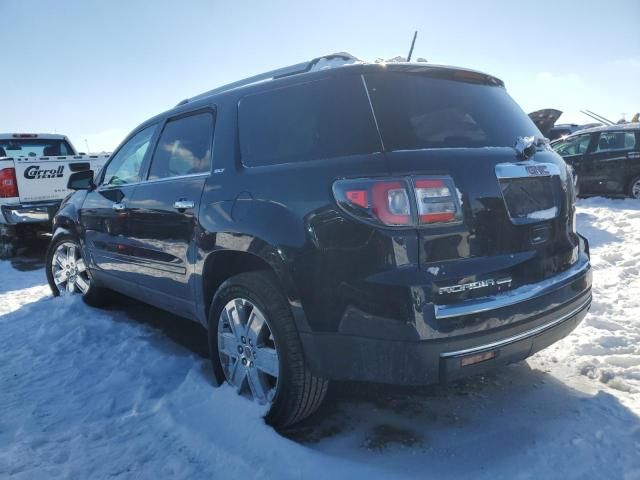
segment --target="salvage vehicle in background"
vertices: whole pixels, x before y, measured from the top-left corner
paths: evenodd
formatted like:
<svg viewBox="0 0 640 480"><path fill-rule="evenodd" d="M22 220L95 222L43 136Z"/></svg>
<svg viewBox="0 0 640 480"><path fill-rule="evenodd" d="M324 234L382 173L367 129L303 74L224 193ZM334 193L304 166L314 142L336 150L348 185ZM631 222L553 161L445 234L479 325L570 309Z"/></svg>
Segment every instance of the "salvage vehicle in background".
<svg viewBox="0 0 640 480"><path fill-rule="evenodd" d="M640 199L640 123L626 123L599 127L579 131L553 143L552 148L564 158L566 162L574 168L577 176L580 195L595 195L628 196Z"/></svg>
<svg viewBox="0 0 640 480"><path fill-rule="evenodd" d="M15 253L17 248L25 240L51 230L51 221L61 202L70 192L67 188L67 182L71 173L86 170L98 171L110 156L106 154L94 155L77 154L73 146L65 136L52 134L17 134L0 134L0 258L11 258Z"/></svg>
<svg viewBox="0 0 640 480"><path fill-rule="evenodd" d="M216 382L226 382L250 399L268 405L267 422L283 428L312 414L323 401L329 380L356 380L402 385L421 385L452 380L524 359L569 334L585 316L591 304L591 273L588 242L576 233L572 173L506 91L502 80L477 71L426 64L352 64L316 70L321 60L339 60L344 55L332 55L240 81L181 102L178 106L143 123L126 138L94 181L92 172L73 173L68 186L79 191L66 199L57 214L46 263L47 278L54 295L81 294L88 304L104 304L110 288L200 323L208 329L210 352ZM234 408L212 414L243 415L243 404Z"/></svg>

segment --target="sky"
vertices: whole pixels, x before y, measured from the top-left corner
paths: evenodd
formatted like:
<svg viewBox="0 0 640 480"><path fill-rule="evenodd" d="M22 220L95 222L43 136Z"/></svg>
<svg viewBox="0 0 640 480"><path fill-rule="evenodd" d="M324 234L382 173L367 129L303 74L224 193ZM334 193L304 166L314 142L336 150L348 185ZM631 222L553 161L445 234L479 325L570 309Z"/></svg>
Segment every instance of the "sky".
<svg viewBox="0 0 640 480"><path fill-rule="evenodd" d="M587 108L615 121L624 115L629 120L640 108L640 0L592 1L427 1L292 1L136 0L0 0L0 40L2 63L0 70L0 132L55 132L67 135L79 150L112 151L134 127L150 117L172 107L181 100L235 80L330 53L344 51L368 61L407 55L414 29L419 31L414 54L433 63L475 68L503 79L509 92L526 112L544 108L556 108L565 112L559 122L587 123L592 120L578 112Z"/></svg>

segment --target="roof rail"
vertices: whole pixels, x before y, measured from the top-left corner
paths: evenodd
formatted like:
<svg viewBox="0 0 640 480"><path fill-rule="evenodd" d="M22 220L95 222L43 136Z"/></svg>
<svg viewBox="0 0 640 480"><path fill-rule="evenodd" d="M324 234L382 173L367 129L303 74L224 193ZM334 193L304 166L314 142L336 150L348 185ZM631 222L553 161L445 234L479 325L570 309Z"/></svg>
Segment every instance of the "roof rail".
<svg viewBox="0 0 640 480"><path fill-rule="evenodd" d="M181 101L177 106L180 106L196 100L244 86L260 82L308 72L317 64L322 60L328 60L341 59L347 61L358 61L358 59L348 53L342 52L317 57L309 61L281 68L233 82L195 96Z"/></svg>

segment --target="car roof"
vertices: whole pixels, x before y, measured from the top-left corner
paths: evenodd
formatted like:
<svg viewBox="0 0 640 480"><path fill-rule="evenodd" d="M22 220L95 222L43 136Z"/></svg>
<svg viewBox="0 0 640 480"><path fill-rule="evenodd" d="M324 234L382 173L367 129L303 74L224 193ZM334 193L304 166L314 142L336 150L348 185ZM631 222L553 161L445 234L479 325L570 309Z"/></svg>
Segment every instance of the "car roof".
<svg viewBox="0 0 640 480"><path fill-rule="evenodd" d="M312 80L318 78L324 78L328 75L355 74L364 73L390 71L418 73L427 72L434 74L434 76L461 73L459 80L464 81L463 75L468 75L468 80L495 86L504 87L504 82L496 77L480 71L460 67L431 64L424 62L412 63L414 62L370 63L361 61L346 53L338 53L315 58L310 61L270 71L230 83L184 100L174 107L147 120L134 129L135 132L152 124L194 108L205 107L228 95L236 97L240 94L275 88L299 79ZM336 64L335 60L344 60Z"/></svg>
<svg viewBox="0 0 640 480"><path fill-rule="evenodd" d="M37 133L0 133L0 140L27 139L36 139L34 138L49 140L55 139L56 140L65 140L68 138L64 135L57 134Z"/></svg>
<svg viewBox="0 0 640 480"><path fill-rule="evenodd" d="M640 123L637 122L633 123L627 123L593 127L576 131L566 137L567 138L588 133L593 133L611 131L632 130L636 130L640 129Z"/></svg>

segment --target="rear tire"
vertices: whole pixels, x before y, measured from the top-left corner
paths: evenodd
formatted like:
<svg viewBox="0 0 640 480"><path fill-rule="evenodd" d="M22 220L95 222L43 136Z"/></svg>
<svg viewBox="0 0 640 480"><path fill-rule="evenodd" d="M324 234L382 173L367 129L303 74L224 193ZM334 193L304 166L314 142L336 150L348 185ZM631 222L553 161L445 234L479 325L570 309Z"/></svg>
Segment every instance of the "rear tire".
<svg viewBox="0 0 640 480"><path fill-rule="evenodd" d="M640 199L640 176L638 176L631 181L629 185L628 192L628 193L631 198Z"/></svg>
<svg viewBox="0 0 640 480"><path fill-rule="evenodd" d="M267 423L277 428L287 427L309 416L319 408L327 392L328 381L313 375L306 365L301 343L291 310L274 274L266 271L254 271L233 276L223 283L213 299L209 314L208 329L210 352L215 377L219 384L227 382L241 393L249 389L233 383L236 377L232 376L229 382L229 362L222 362L229 357L224 353L220 354L219 345L224 345L223 350L234 351L227 347L224 339L221 344L220 335L225 335L233 341L235 330L227 329L230 315L226 309L231 302L240 300L240 308L246 305L256 309L264 318L273 342L269 344L274 348L277 354L277 379L267 401L271 406L265 418ZM234 365L246 357L242 350L237 356ZM232 345L239 350L243 348L243 344L239 341ZM253 318L251 312L240 315L249 318ZM255 401L255 397L247 395Z"/></svg>
<svg viewBox="0 0 640 480"><path fill-rule="evenodd" d="M84 260L81 247L76 237L65 233L54 237L48 248L46 258L46 273L48 282L54 296L77 294L82 295L82 299L90 306L101 307L108 303L110 299L110 290L96 286L91 278L91 274Z"/></svg>

